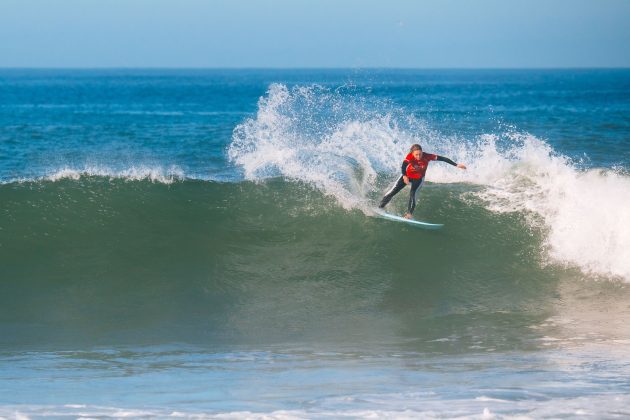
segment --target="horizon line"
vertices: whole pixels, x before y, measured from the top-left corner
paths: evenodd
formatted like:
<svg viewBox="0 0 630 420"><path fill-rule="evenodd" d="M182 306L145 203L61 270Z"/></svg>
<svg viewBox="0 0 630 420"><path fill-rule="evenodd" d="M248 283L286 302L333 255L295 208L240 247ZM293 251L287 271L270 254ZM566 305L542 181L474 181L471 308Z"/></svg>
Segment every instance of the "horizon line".
<svg viewBox="0 0 630 420"><path fill-rule="evenodd" d="M630 69L630 66L572 66L506 67L412 67L368 66L364 67L322 66L285 67L279 66L243 66L239 67L235 66L220 66L212 67L192 66L188 67L184 66L180 67L170 66L65 66L0 66L0 70L625 70Z"/></svg>

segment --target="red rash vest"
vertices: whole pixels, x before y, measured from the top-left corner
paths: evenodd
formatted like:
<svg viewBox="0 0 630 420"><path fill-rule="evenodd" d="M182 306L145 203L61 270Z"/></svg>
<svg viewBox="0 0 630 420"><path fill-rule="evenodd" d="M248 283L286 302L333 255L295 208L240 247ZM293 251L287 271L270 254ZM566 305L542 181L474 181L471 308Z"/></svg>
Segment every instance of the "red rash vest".
<svg viewBox="0 0 630 420"><path fill-rule="evenodd" d="M414 158L412 153L410 153L406 156L405 161L408 165L406 169L406 174L408 178L415 179L419 179L424 177L430 161L434 161L438 159L438 156L434 154L424 153L419 160Z"/></svg>

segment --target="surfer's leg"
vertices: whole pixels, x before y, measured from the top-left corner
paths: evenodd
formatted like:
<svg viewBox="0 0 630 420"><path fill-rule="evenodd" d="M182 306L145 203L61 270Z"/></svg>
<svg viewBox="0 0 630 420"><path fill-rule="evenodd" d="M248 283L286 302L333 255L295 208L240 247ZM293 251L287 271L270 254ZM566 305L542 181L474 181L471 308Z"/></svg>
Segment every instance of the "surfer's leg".
<svg viewBox="0 0 630 420"><path fill-rule="evenodd" d="M396 183L385 195L382 199L379 205L379 208L384 208L389 202L398 192L404 188L406 184L405 184L402 176L400 176Z"/></svg>
<svg viewBox="0 0 630 420"><path fill-rule="evenodd" d="M410 193L408 207L408 213L406 214L410 215L414 212L416 204L416 193L418 189L422 186L424 179L425 178L420 178L422 179L412 179L410 180L411 184L411 188Z"/></svg>

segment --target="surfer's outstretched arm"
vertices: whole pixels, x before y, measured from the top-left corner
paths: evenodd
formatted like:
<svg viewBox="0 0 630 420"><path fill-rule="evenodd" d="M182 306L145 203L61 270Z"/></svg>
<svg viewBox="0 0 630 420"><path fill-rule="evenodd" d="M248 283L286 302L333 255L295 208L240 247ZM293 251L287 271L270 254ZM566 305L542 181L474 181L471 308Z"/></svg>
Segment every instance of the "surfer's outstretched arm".
<svg viewBox="0 0 630 420"><path fill-rule="evenodd" d="M445 162L451 165L456 166L457 166L457 163L456 163L452 160L448 158L443 156L437 155L437 159L436 160Z"/></svg>
<svg viewBox="0 0 630 420"><path fill-rule="evenodd" d="M458 164L450 159L446 157L438 155L436 160L445 162L457 167L461 169L466 169L466 166L463 164Z"/></svg>

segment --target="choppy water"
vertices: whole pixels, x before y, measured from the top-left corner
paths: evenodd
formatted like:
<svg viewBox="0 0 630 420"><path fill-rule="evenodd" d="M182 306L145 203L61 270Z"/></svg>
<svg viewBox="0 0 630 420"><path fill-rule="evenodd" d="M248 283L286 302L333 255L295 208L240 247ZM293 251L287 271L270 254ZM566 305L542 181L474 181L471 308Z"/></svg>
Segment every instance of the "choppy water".
<svg viewBox="0 0 630 420"><path fill-rule="evenodd" d="M630 155L630 70L540 71L285 71L151 71L1 70L0 75L0 417L278 417L282 418L395 417L627 417L630 413ZM373 217L372 206L393 182L409 144L414 143L468 165L465 172L439 162L431 163L416 217L446 224L439 232L421 231ZM390 211L402 212L407 200L405 191L390 204Z"/></svg>

